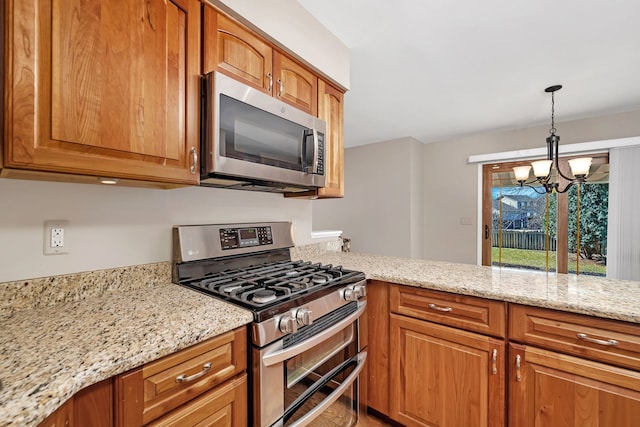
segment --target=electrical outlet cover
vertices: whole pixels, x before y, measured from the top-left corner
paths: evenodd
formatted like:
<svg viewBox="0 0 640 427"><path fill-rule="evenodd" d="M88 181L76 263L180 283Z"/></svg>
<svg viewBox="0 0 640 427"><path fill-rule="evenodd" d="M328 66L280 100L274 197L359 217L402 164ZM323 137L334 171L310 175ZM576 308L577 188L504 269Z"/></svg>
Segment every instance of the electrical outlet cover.
<svg viewBox="0 0 640 427"><path fill-rule="evenodd" d="M44 234L43 251L44 255L48 255L69 254L69 222L65 220L49 220L44 222Z"/></svg>

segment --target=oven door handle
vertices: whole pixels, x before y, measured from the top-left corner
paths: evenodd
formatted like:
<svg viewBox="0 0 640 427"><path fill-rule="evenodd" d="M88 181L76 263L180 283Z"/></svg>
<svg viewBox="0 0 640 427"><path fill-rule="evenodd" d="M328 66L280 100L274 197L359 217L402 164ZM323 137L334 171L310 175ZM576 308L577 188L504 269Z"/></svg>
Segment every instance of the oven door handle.
<svg viewBox="0 0 640 427"><path fill-rule="evenodd" d="M329 328L300 343L282 350L279 350L263 356L262 360L263 366L270 366L281 363L286 360L304 352L316 346L353 322L362 315L366 307L366 300L357 302L359 306L356 311Z"/></svg>
<svg viewBox="0 0 640 427"><path fill-rule="evenodd" d="M363 351L357 354L357 366L351 374L329 395L311 410L295 422L289 425L292 427L301 427L309 425L314 420L341 396L347 388L351 386L354 383L364 367L367 356L367 351Z"/></svg>

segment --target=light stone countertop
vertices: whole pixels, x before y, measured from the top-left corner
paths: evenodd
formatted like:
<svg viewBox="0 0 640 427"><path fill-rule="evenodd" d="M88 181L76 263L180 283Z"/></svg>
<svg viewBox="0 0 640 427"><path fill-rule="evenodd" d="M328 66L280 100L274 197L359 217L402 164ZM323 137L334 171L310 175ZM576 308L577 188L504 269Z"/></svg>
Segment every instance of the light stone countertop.
<svg viewBox="0 0 640 427"><path fill-rule="evenodd" d="M251 312L168 282L170 263L153 264L0 284L0 426L35 426L82 388L207 339L251 322ZM600 277L567 275L363 254L339 252L339 241L292 248L292 258L342 266L348 269L363 271L369 279L560 310L631 322L640 323L640 282L605 279Z"/></svg>
<svg viewBox="0 0 640 427"><path fill-rule="evenodd" d="M292 250L292 257L326 264L341 265L347 269L363 271L367 278L400 284L479 297L559 310L636 323L640 323L640 282L608 279L594 276L550 273L435 261L400 258L376 255L325 251L312 247L301 247Z"/></svg>
<svg viewBox="0 0 640 427"><path fill-rule="evenodd" d="M85 387L189 346L251 322L253 318L251 312L171 283L159 283L151 289L144 287L137 289L115 290L88 299L64 302L54 305L18 311L5 319L0 319L0 426L35 426L53 412L78 391Z"/></svg>

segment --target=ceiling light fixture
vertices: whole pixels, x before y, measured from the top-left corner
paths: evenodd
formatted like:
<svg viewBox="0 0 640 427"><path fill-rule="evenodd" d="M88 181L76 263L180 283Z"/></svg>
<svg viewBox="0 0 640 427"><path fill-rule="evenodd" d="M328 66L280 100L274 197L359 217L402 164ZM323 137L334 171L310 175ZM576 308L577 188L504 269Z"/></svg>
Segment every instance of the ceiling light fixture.
<svg viewBox="0 0 640 427"><path fill-rule="evenodd" d="M563 193L569 190L574 183L581 183L585 182L593 159L589 157L570 159L568 161L571 173L575 178L570 178L561 171L559 165L558 148L560 137L556 134L555 121L555 104L554 93L562 88L562 85L554 85L545 89L545 92L550 93L552 98L551 109L551 121L550 136L546 138L547 146L547 159L532 162L530 166L518 166L513 168L516 179L521 187L525 185L532 188L540 194L550 193L554 192ZM568 183L565 188L561 190L558 182L551 182L553 168L557 171L556 181L561 177L568 181ZM527 183L532 166L535 179ZM543 188L543 192L537 189L541 187L529 185L536 183Z"/></svg>

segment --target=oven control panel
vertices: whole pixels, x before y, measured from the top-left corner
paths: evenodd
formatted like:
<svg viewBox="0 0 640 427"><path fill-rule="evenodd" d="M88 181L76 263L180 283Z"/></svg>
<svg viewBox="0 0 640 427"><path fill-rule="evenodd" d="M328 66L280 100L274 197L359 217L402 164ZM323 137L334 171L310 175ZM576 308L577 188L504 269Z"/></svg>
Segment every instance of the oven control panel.
<svg viewBox="0 0 640 427"><path fill-rule="evenodd" d="M273 240L272 231L270 226L261 226L259 227L231 228L224 228L220 229L220 238L221 248L225 250L273 244Z"/></svg>

